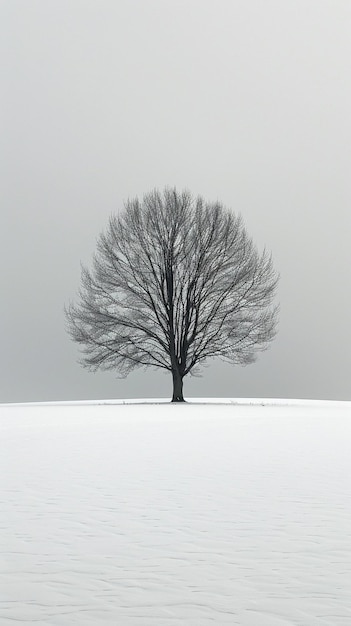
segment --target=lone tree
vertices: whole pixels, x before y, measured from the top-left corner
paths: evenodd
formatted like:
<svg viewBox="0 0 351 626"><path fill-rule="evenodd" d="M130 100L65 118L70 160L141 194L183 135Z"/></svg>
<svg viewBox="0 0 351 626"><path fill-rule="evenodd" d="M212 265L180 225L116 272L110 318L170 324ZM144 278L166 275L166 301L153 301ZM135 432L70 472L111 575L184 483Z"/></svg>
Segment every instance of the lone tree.
<svg viewBox="0 0 351 626"><path fill-rule="evenodd" d="M271 258L265 251L259 255L240 218L218 203L207 203L201 197L193 198L189 192L166 188L162 194L156 190L144 196L142 202L137 199L126 202L124 213L111 216L106 232L99 237L92 272L83 266L79 305L70 304L65 310L71 337L83 347L82 365L94 371L116 369L125 375L135 368L152 366L170 371L173 379L173 402L183 402L183 378L209 358L219 357L231 363L245 365L255 360L255 352L265 349L275 334L278 308L271 305L278 279L273 267Z"/></svg>

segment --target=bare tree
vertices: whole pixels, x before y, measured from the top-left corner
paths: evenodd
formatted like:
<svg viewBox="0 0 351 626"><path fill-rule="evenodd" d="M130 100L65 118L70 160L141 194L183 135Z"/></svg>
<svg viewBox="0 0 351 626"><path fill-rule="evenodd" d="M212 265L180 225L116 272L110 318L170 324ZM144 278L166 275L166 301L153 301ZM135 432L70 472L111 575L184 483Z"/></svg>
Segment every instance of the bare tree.
<svg viewBox="0 0 351 626"><path fill-rule="evenodd" d="M273 268L271 257L264 252L259 254L245 230L241 219L218 203L206 203L201 197L193 198L190 193L166 188L162 194L156 190L144 196L142 203L137 199L127 202L123 213L111 217L107 231L99 237L92 272L83 267L79 305L70 304L65 310L71 338L83 346L82 364L90 369L116 369L125 375L135 368L152 366L171 372L173 380L173 402L183 402L183 378L209 358L218 357L232 363L245 365L254 361L256 352L265 349L275 334L277 310L272 304L278 278Z"/></svg>

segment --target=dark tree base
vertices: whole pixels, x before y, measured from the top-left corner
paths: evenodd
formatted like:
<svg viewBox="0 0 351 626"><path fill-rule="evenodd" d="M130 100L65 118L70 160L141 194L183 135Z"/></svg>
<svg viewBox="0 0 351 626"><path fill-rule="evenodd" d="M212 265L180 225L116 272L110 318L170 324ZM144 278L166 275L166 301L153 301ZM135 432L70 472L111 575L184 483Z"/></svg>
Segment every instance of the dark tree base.
<svg viewBox="0 0 351 626"><path fill-rule="evenodd" d="M183 377L179 374L180 373L176 370L172 372L173 383L172 402L184 402L183 391Z"/></svg>

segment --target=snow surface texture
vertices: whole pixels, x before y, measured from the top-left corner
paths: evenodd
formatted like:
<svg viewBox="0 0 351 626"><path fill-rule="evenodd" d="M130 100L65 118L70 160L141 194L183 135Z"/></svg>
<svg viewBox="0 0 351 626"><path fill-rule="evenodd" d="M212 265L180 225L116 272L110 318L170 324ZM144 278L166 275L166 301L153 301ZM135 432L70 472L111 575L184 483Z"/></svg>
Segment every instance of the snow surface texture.
<svg viewBox="0 0 351 626"><path fill-rule="evenodd" d="M351 622L351 403L281 404L261 406L227 405L97 405L0 406L0 482L2 499L0 529L0 625L106 626L197 626L228 624L242 626L350 626Z"/></svg>

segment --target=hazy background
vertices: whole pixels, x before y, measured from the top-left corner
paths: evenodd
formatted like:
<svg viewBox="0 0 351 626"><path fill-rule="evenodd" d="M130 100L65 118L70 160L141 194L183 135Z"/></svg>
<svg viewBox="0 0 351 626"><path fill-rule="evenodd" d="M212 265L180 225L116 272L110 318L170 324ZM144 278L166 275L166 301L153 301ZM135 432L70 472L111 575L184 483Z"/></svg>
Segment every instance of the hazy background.
<svg viewBox="0 0 351 626"><path fill-rule="evenodd" d="M121 380L111 373L90 374L77 364L78 350L66 333L62 306L75 296L80 283L80 261L90 264L97 237L105 227L110 213L121 209L125 199L165 185L184 187L242 213L247 228L260 250L265 245L272 251L276 268L280 273L279 299L281 304L279 334L268 352L261 354L255 364L241 369L212 360L201 378L186 378L185 396L249 396L351 399L350 265L351 47L351 2L345 0L1 0L0 7L1 100L1 221L0 402L14 401L165 396L171 394L171 378L157 371L139 372Z"/></svg>

